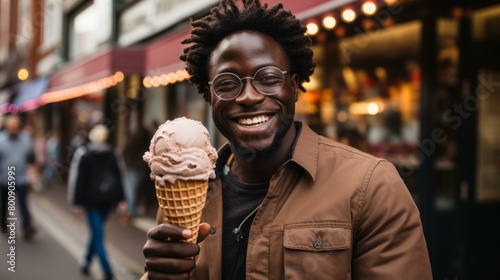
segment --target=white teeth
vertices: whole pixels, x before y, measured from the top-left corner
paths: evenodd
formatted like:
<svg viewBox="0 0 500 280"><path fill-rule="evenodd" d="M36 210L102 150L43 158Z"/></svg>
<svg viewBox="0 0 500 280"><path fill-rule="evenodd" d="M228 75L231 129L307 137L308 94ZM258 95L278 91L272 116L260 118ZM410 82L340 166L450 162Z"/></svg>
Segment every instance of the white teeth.
<svg viewBox="0 0 500 280"><path fill-rule="evenodd" d="M252 118L237 119L239 124L249 126L256 125L264 123L269 120L269 116L266 115L260 116Z"/></svg>

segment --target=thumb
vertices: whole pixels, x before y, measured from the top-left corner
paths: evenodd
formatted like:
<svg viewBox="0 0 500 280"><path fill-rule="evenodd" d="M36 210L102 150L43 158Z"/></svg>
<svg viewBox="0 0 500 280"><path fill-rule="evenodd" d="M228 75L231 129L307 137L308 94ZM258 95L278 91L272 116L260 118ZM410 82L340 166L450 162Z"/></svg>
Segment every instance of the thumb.
<svg viewBox="0 0 500 280"><path fill-rule="evenodd" d="M211 230L211 226L207 223L201 223L199 226L199 228L197 242L198 243L202 242L209 234Z"/></svg>

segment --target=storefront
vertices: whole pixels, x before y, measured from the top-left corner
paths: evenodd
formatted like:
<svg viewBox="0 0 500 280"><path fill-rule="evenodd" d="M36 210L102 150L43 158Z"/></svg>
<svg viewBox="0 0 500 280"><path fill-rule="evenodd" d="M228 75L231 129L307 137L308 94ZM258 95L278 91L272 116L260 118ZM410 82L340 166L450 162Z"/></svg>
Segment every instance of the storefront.
<svg viewBox="0 0 500 280"><path fill-rule="evenodd" d="M211 120L209 106L197 91L195 87L189 84L188 79L189 75L185 70L185 64L179 58L183 51L184 47L180 42L189 36L189 26L184 26L183 28L160 38L149 44L146 48L145 76L142 83L147 93L148 97L144 103L145 108L143 119L146 122L152 123L158 121L164 122L165 120L183 116L200 121L209 128L214 146L220 146L224 140L217 132Z"/></svg>
<svg viewBox="0 0 500 280"><path fill-rule="evenodd" d="M118 44L126 46L141 44L145 46L145 54L144 75L140 82L141 88L140 112L138 116L142 125L153 131L162 123L167 120L182 116L198 120L209 127L213 126L208 115L208 106L187 81L188 75L184 70L184 65L179 58L184 47L180 41L188 36L189 30L188 19L194 14L205 13L218 1L195 0L184 1L139 1L122 12L119 18L120 31L118 35ZM213 135L213 141L217 139L217 135ZM216 132L215 128L209 131Z"/></svg>
<svg viewBox="0 0 500 280"><path fill-rule="evenodd" d="M94 55L65 65L51 76L49 88L41 97L41 101L46 105L54 105L59 113L60 127L64 128L61 143L65 146L71 146L71 139L84 132L88 125L97 122L104 122L111 127L110 140L119 150L124 144L124 138L119 135L126 135L127 124L130 113L128 100L128 96L138 91L137 86L143 71L144 57L144 48L115 48L111 47L103 49Z"/></svg>
<svg viewBox="0 0 500 280"><path fill-rule="evenodd" d="M500 245L487 246L495 237L487 233L499 231L499 222L489 223L486 217L493 218L499 211L500 178L498 121L499 93L498 59L494 60L499 34L495 26L500 17L500 6L490 1L458 5L450 1L374 1L371 14L365 9L365 1L357 1L338 8L323 11L303 19L313 40L314 58L318 65L305 94L300 97L297 106L298 118L307 122L319 133L349 143L377 156L385 158L396 165L420 209L436 279L489 278L498 273L499 254L494 252ZM485 217L479 223L477 215Z"/></svg>

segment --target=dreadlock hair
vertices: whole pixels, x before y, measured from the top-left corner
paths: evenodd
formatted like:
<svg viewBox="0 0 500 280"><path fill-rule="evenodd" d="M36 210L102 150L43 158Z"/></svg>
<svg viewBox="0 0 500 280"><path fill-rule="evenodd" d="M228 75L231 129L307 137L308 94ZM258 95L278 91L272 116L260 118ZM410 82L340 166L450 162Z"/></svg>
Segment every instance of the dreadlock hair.
<svg viewBox="0 0 500 280"><path fill-rule="evenodd" d="M283 5L280 3L268 9L268 4L261 5L260 0L243 0L243 6L241 10L237 7L234 0L222 0L219 5L211 9L208 15L197 20L191 20L192 29L191 36L183 40L181 44L190 44L179 58L186 63L186 69L190 75L189 81L197 87L198 92L204 96L205 100L209 100L209 93L205 88L208 83L208 66L210 55L222 39L231 34L239 31L248 30L256 31L272 37L279 44L286 55L291 66L291 73L297 74L299 81L299 89L305 92L302 82L309 82L309 76L314 72L315 64L312 59L313 53L310 48L311 39L305 35L306 29L291 12L283 10Z"/></svg>

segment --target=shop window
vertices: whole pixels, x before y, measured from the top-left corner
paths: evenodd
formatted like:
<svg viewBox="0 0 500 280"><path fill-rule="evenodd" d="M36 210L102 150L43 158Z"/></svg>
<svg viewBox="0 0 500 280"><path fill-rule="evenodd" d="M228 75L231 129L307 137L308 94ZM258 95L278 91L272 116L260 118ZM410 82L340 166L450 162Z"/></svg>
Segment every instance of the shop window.
<svg viewBox="0 0 500 280"><path fill-rule="evenodd" d="M181 82L168 86L169 101L168 110L168 118L171 119L182 117L198 120L204 123L206 122L206 112L208 105L202 97L196 90L193 86L186 82Z"/></svg>
<svg viewBox="0 0 500 280"><path fill-rule="evenodd" d="M495 38L497 42L500 37L500 29L498 28L500 24L500 5L495 5L474 12L472 19L473 39L477 41L491 40Z"/></svg>
<svg viewBox="0 0 500 280"><path fill-rule="evenodd" d="M25 52L24 55L28 55L29 46L33 37L34 32L35 34L35 28L31 16L32 9L31 5L31 1L27 0L19 0L18 3L18 28L17 26L18 33L16 37L16 48L21 50L21 52Z"/></svg>
<svg viewBox="0 0 500 280"><path fill-rule="evenodd" d="M459 105L460 99L459 66L459 49L458 45L459 35L459 25L457 19L441 18L437 20L437 55L436 59L437 63L436 76L435 104L432 135L438 135L438 137L432 140L434 159L435 181L435 209L438 211L451 211L455 209L456 205L456 200L455 189L457 184L456 179L457 135L457 128L454 121L451 121L455 108Z"/></svg>
<svg viewBox="0 0 500 280"><path fill-rule="evenodd" d="M482 53L477 55L479 67L476 82L477 86L474 94L464 98L463 106L467 113L474 113L477 109L477 144L476 151L477 155L476 178L476 201L479 203L494 203L500 201L500 112L499 110L500 106L500 73L497 55L498 51L498 42L500 42L500 33L498 27L500 23L500 4L474 11L472 18L473 39L477 41L477 49Z"/></svg>
<svg viewBox="0 0 500 280"><path fill-rule="evenodd" d="M80 98L72 102L71 115L70 120L71 124L69 126L69 135L71 135L71 147L75 148L79 146L87 135L88 131L90 125L97 123L103 120L103 113L104 107L102 101L97 101L93 99L89 98Z"/></svg>
<svg viewBox="0 0 500 280"><path fill-rule="evenodd" d="M297 106L297 118L307 122L319 133L346 143L376 156L388 159L407 173L400 172L412 193L416 193L416 184L417 170L420 163L412 154L417 150L420 136L420 98L421 76L419 47L421 43L420 35L422 27L420 21L412 21L387 28L356 35L314 47L314 58L318 65L312 77L312 83L305 85L307 92L300 97Z"/></svg>
<svg viewBox="0 0 500 280"><path fill-rule="evenodd" d="M467 106L474 110L477 105L479 110L478 119L478 140L477 151L478 155L477 178L477 202L496 202L500 201L500 129L500 111L497 109L500 108L500 86L496 83L490 81L500 81L500 71L490 71L482 70L478 76L478 91L476 96L469 97L467 101Z"/></svg>
<svg viewBox="0 0 500 280"><path fill-rule="evenodd" d="M160 124L164 123L167 119L167 114L166 110L167 98L166 87L153 87L155 88L144 89L143 95L145 96L144 101L144 109L143 124L147 127L151 128L152 132L156 130Z"/></svg>
<svg viewBox="0 0 500 280"><path fill-rule="evenodd" d="M69 58L72 59L77 58L94 53L97 50L103 45L110 41L112 22L112 0L94 0L91 4L71 18L70 19L70 31Z"/></svg>
<svg viewBox="0 0 500 280"><path fill-rule="evenodd" d="M182 106L185 110L183 115L189 118L201 121L201 122L206 123L206 112L208 104L205 100L197 91L193 86L186 82L178 83L178 95L183 96L184 101L186 106Z"/></svg>
<svg viewBox="0 0 500 280"><path fill-rule="evenodd" d="M42 13L43 15L43 27L42 46L43 50L55 47L61 42L63 9L57 0L48 0L44 1L44 5Z"/></svg>
<svg viewBox="0 0 500 280"><path fill-rule="evenodd" d="M340 59L342 63L342 70L337 79L340 86L336 106L338 110L335 120L337 124L337 133L341 133L345 130L351 130L358 131L366 141L366 151L374 155L385 158L397 165L412 169L416 169L419 163L410 158L411 153L417 149L420 133L419 108L421 76L418 58L418 47L420 43L420 34L421 26L419 22L410 22L391 28L354 36L340 42Z"/></svg>

